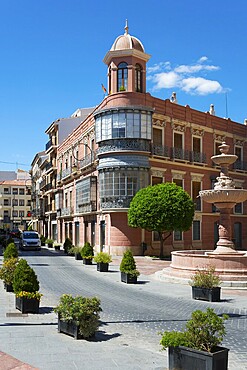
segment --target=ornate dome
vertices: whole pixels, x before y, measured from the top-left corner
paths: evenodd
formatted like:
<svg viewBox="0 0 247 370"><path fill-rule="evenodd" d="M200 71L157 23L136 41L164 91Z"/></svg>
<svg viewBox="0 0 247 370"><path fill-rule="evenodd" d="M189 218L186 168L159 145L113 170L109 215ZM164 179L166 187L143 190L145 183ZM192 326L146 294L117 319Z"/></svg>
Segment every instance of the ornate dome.
<svg viewBox="0 0 247 370"><path fill-rule="evenodd" d="M125 30L125 34L118 37L117 37L110 50L112 51L116 51L130 49L134 49L139 51L145 53L144 47L141 42L140 40L135 37L130 35L128 32L129 28L128 27L127 19L126 21Z"/></svg>

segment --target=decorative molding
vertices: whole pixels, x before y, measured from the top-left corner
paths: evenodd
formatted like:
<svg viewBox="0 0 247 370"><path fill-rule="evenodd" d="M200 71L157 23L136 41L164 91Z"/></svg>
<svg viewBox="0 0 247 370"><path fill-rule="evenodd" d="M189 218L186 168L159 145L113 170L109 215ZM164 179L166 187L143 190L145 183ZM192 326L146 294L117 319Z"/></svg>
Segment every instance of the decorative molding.
<svg viewBox="0 0 247 370"><path fill-rule="evenodd" d="M241 139L234 138L234 145L243 147L245 143L245 140Z"/></svg>
<svg viewBox="0 0 247 370"><path fill-rule="evenodd" d="M164 177L164 172L163 171L155 170L151 170L151 176L160 177L164 178L162 177Z"/></svg>
<svg viewBox="0 0 247 370"><path fill-rule="evenodd" d="M223 143L221 142L225 141L226 137L225 135L221 135L221 134L214 133L213 136L215 141Z"/></svg>
<svg viewBox="0 0 247 370"><path fill-rule="evenodd" d="M165 120L161 120L159 119L153 118L153 125L160 127L164 127L165 129L166 125L166 121Z"/></svg>
<svg viewBox="0 0 247 370"><path fill-rule="evenodd" d="M195 136L203 136L204 134L204 130L199 128L191 127L191 134Z"/></svg>
<svg viewBox="0 0 247 370"><path fill-rule="evenodd" d="M189 174L191 175L191 181L200 182L201 182L204 176L204 174L193 173Z"/></svg>
<svg viewBox="0 0 247 370"><path fill-rule="evenodd" d="M173 120L171 124L172 129L175 131L181 132L185 132L186 128L186 125L182 123L178 122L176 122Z"/></svg>

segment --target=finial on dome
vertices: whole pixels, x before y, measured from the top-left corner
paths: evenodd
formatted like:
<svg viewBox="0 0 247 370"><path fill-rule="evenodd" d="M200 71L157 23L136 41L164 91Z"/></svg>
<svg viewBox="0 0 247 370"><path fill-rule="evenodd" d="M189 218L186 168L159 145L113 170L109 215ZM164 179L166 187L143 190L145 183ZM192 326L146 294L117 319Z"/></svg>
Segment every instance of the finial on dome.
<svg viewBox="0 0 247 370"><path fill-rule="evenodd" d="M129 34L128 33L129 28L128 25L128 21L126 18L125 31L125 35Z"/></svg>

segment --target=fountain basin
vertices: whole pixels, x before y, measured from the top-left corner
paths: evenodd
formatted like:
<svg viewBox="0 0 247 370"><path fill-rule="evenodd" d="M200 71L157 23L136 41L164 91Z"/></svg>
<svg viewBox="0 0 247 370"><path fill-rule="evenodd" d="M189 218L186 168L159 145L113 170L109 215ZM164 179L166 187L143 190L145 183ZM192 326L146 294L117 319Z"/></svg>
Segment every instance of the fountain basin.
<svg viewBox="0 0 247 370"><path fill-rule="evenodd" d="M229 154L219 154L221 155L216 155L211 157L211 158L216 165L225 165L229 166L229 165L234 163L239 158L235 155Z"/></svg>
<svg viewBox="0 0 247 370"><path fill-rule="evenodd" d="M227 208L229 208L233 207L236 203L240 203L245 201L246 199L247 201L247 190L245 189L212 189L208 190L203 190L199 192L199 195L205 202L210 203L215 203L216 207L218 203L226 203L229 204L227 205L223 205ZM230 205L232 205L229 207L228 205Z"/></svg>
<svg viewBox="0 0 247 370"><path fill-rule="evenodd" d="M247 284L247 251L243 251L239 252L235 250L233 254L213 254L211 250L185 250L181 251L176 251L172 252L172 261L169 270L164 269L164 274L169 273L169 277L185 279L191 279L191 276L199 269L211 265L215 267L215 271L220 275L220 279L224 282L229 282L228 286L231 285L231 282L235 282L234 286L237 286L237 282L241 282Z"/></svg>

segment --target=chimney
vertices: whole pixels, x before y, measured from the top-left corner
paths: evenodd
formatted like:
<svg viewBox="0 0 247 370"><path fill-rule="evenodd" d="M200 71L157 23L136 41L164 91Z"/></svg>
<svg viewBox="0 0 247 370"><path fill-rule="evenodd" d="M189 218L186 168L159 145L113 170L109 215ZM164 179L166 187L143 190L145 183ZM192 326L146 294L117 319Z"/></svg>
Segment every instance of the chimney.
<svg viewBox="0 0 247 370"><path fill-rule="evenodd" d="M214 105L212 104L211 103L209 112L211 115L215 115Z"/></svg>
<svg viewBox="0 0 247 370"><path fill-rule="evenodd" d="M175 103L177 103L176 92L173 92L170 98L170 102Z"/></svg>

